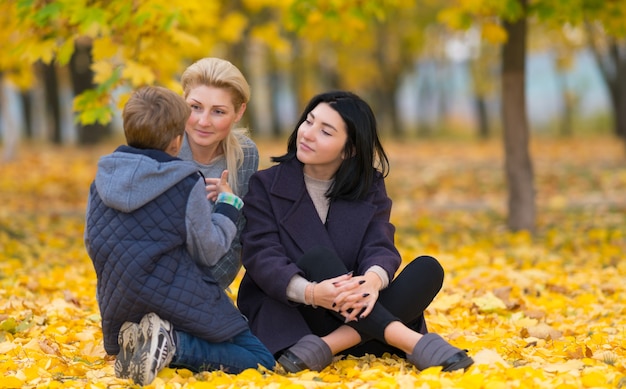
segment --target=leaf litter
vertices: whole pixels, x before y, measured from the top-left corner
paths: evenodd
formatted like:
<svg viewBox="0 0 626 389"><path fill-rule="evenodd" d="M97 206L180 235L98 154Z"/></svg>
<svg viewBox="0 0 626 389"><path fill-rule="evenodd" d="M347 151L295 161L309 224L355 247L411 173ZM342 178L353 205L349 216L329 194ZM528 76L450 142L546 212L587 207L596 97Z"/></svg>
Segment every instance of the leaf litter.
<svg viewBox="0 0 626 389"><path fill-rule="evenodd" d="M621 143L614 138L597 137L580 139L535 140L532 145L536 175L537 205L537 234L509 232L506 227L506 192L500 142L385 141L392 168L386 187L394 202L392 220L397 228L397 245L405 261L427 253L439 259L447 272L443 288L426 312L428 328L468 351L477 362L466 372L443 373L439 367L418 371L403 359L393 355L338 358L322 372L305 371L297 374L250 369L236 375L218 371L195 374L187 370L164 369L149 387L160 388L407 388L617 388L626 386L626 253L626 161ZM99 312L95 298L95 273L82 243L85 201L98 157L113 150L111 144L88 149L30 146L20 150L17 161L0 163L0 376L0 387L61 388L132 388L132 382L115 378L112 358L103 351ZM269 166L269 156L282 152L275 142L259 140L262 167ZM234 298L243 270L230 289Z"/></svg>

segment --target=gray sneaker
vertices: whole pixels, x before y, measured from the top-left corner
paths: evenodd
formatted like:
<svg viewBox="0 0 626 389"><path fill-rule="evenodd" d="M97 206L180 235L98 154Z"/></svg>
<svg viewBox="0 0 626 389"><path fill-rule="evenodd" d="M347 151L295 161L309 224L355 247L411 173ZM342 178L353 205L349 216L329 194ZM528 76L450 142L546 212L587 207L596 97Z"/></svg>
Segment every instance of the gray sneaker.
<svg viewBox="0 0 626 389"><path fill-rule="evenodd" d="M136 384L143 385L149 385L154 379L158 372L169 365L175 353L176 349L173 337L173 328L169 322L161 319L154 313L149 313L143 317L138 326L138 340L135 352L130 360L129 366L130 376Z"/></svg>
<svg viewBox="0 0 626 389"><path fill-rule="evenodd" d="M118 334L118 342L120 349L115 361L114 369L116 377L125 379L130 378L130 361L137 347L139 332L139 328L138 324L131 322L124 322Z"/></svg>

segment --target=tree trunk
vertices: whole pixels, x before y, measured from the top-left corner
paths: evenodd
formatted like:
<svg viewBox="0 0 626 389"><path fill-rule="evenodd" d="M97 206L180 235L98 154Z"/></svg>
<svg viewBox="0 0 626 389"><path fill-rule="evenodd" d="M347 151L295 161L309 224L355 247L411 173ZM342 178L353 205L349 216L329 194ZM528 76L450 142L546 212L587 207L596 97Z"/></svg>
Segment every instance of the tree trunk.
<svg viewBox="0 0 626 389"><path fill-rule="evenodd" d="M19 118L22 107L17 107L15 103L19 94L16 89L6 78L1 72L0 74L0 138L3 146L1 162L14 160L18 153L18 148L23 125L21 125Z"/></svg>
<svg viewBox="0 0 626 389"><path fill-rule="evenodd" d="M74 97L87 90L92 89L96 86L93 81L93 72L90 67L92 63L91 51L92 47L91 42L83 41L76 42L75 50L70 60L69 64ZM79 123L78 126L78 142L83 145L96 144L111 133L111 128L109 124L105 125L98 123L84 125ZM61 134L59 134L59 141L61 138Z"/></svg>
<svg viewBox="0 0 626 389"><path fill-rule="evenodd" d="M626 140L626 74L623 73L626 71L626 54L622 54L622 51L626 50L626 44L618 45L613 39L609 38L610 40L608 52L605 57L605 61L599 58L601 55L596 49L594 52L599 63L603 77L610 93L611 103L614 115L614 131L615 135Z"/></svg>
<svg viewBox="0 0 626 389"><path fill-rule="evenodd" d="M570 137L573 133L573 128L575 107L574 106L576 97L574 96L574 92L570 92L567 82L567 74L561 72L556 75L557 87L561 93L562 103L561 120L559 134L563 137Z"/></svg>
<svg viewBox="0 0 626 389"><path fill-rule="evenodd" d="M386 24L382 23L377 25L377 42L374 57L379 70L381 79L373 91L373 96L367 98L375 103L374 110L377 114L378 127L380 132L390 134L396 138L401 138L404 132L400 123L397 107L397 102L396 95L400 77L400 62L402 58L396 49L395 42L389 42L391 34L390 27Z"/></svg>
<svg viewBox="0 0 626 389"><path fill-rule="evenodd" d="M484 96L474 93L474 102L477 119L478 132L479 138L485 140L489 138L490 136L489 118L487 108L487 104Z"/></svg>
<svg viewBox="0 0 626 389"><path fill-rule="evenodd" d="M503 45L502 60L502 114L504 133L505 159L505 165L508 190L508 227L513 231L526 230L534 233L536 210L532 163L529 153L529 129L527 117L525 89L525 75L527 20L524 16L517 21L513 22L505 22L504 26L508 34L508 41ZM522 6L527 7L527 0L522 0Z"/></svg>
<svg viewBox="0 0 626 389"><path fill-rule="evenodd" d="M25 109L25 114L31 118L27 121L30 123L32 134L32 138L38 141L48 141L50 138L51 130L48 121L49 118L47 108L45 81L41 66L33 66L32 68L36 75L36 83L32 86L28 92L28 99L30 103L29 109Z"/></svg>
<svg viewBox="0 0 626 389"><path fill-rule="evenodd" d="M50 64L39 63L35 66L40 66L44 81L45 87L46 115L49 124L52 128L48 132L51 137L51 141L56 144L61 144L61 112L60 107L58 82L55 63L51 62Z"/></svg>
<svg viewBox="0 0 626 389"><path fill-rule="evenodd" d="M24 134L25 138L30 139L34 139L34 133L32 121L33 116L32 113L33 110L31 98L29 91L20 91L20 100L23 108L24 126Z"/></svg>
<svg viewBox="0 0 626 389"><path fill-rule="evenodd" d="M404 132L400 123L397 107L397 101L393 85L393 81L390 81L388 85L379 89L375 90L373 94L367 99L373 101L372 108L376 113L378 129L381 134L388 134L397 139L402 139Z"/></svg>
<svg viewBox="0 0 626 389"><path fill-rule="evenodd" d="M615 123L615 133L626 142L626 42L622 40L621 44L614 42L611 47L612 54L615 61L616 74L615 78L616 90L614 101Z"/></svg>
<svg viewBox="0 0 626 389"><path fill-rule="evenodd" d="M247 108L247 112L250 116L254 127L250 130L262 137L267 137L271 134L273 125L272 106L272 97L269 83L268 60L269 52L264 45L252 41L246 48L244 62L246 71L245 76L249 82L252 93L251 100Z"/></svg>
<svg viewBox="0 0 626 389"><path fill-rule="evenodd" d="M592 23L586 23L590 46L608 90L614 119L614 134L624 140L626 147L626 41L617 41L613 38L601 34L597 34ZM604 39L608 49L606 53L601 52L596 40Z"/></svg>

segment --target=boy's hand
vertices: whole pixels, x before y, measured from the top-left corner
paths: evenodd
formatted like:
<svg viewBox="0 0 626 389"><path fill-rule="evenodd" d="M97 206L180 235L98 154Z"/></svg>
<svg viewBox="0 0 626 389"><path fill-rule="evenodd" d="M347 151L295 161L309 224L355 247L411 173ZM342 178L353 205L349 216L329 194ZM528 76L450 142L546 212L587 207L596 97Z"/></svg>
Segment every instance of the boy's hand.
<svg viewBox="0 0 626 389"><path fill-rule="evenodd" d="M207 195L207 199L214 202L216 201L219 194L223 192L230 193L234 193L228 183L228 171L224 170L222 173L220 178L206 178L205 180Z"/></svg>

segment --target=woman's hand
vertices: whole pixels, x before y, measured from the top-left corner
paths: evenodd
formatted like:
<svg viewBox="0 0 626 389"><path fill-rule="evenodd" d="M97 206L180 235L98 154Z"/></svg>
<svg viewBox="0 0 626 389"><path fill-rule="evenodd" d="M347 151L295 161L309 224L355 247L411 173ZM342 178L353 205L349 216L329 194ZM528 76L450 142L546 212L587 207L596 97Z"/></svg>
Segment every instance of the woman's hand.
<svg viewBox="0 0 626 389"><path fill-rule="evenodd" d="M332 306L335 299L340 292L336 286L345 282L352 278L352 273L348 273L343 275L322 281L316 284L309 285L305 291L305 299L311 304L331 310L337 310Z"/></svg>
<svg viewBox="0 0 626 389"><path fill-rule="evenodd" d="M205 178L206 189L207 193L207 197L210 201L215 202L219 194L223 192L230 193L234 193L228 183L228 170L224 170L222 173L220 178Z"/></svg>
<svg viewBox="0 0 626 389"><path fill-rule="evenodd" d="M382 282L378 276L372 272L368 272L363 276L359 276L353 277L349 280L337 284L338 293L332 305L332 309L337 311L343 315L347 322L364 318L371 312L379 296L379 290Z"/></svg>

